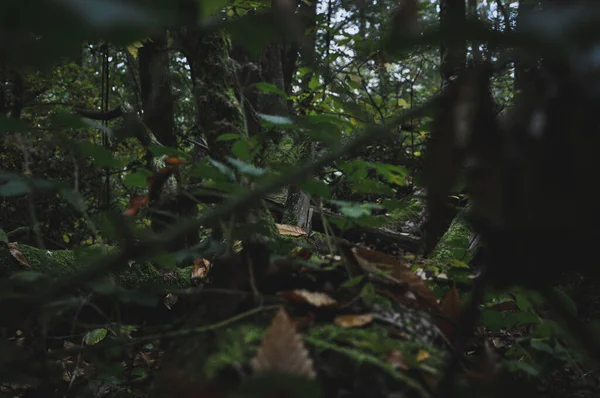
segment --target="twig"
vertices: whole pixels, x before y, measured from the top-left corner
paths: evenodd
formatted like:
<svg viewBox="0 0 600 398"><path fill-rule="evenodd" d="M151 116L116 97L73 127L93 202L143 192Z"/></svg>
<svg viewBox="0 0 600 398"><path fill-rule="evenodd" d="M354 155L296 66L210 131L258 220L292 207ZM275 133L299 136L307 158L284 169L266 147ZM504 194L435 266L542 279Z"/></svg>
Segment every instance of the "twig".
<svg viewBox="0 0 600 398"><path fill-rule="evenodd" d="M166 339L179 338L202 333L219 329L227 326L243 319L257 314L263 312L279 309L281 305L277 305L263 306L257 307L222 321L209 325L184 329L176 330L132 338L127 337L110 340L90 346L59 350L48 353L55 357L61 357L73 355L89 350L104 350L113 347L123 345L131 345L152 342L157 340Z"/></svg>

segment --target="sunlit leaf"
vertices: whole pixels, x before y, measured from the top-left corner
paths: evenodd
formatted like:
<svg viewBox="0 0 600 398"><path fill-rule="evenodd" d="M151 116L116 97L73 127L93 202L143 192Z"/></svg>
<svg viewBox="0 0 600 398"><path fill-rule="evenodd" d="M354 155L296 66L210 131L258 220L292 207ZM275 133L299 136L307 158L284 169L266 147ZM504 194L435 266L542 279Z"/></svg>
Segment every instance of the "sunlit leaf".
<svg viewBox="0 0 600 398"><path fill-rule="evenodd" d="M262 169L256 167L234 158L228 157L227 159L229 163L233 165L239 172L243 174L252 176L257 177L264 175L266 171Z"/></svg>
<svg viewBox="0 0 600 398"><path fill-rule="evenodd" d="M92 330L86 334L84 340L87 345L94 345L98 343L104 339L107 335L107 330L103 328L98 328L100 329L96 329Z"/></svg>
<svg viewBox="0 0 600 398"><path fill-rule="evenodd" d="M275 125L279 125L284 126L293 125L294 121L291 119L287 117L282 116L270 115L260 113L256 113L261 119L270 124Z"/></svg>

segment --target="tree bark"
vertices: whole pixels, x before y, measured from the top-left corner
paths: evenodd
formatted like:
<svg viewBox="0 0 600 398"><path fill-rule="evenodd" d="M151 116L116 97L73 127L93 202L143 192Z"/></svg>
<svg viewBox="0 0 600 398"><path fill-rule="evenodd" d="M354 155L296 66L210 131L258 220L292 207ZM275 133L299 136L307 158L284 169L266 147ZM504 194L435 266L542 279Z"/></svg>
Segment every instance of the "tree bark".
<svg viewBox="0 0 600 398"><path fill-rule="evenodd" d="M440 48L441 67L440 68L442 80L442 89L445 90L453 83L464 70L466 66L466 44L464 41L455 39L450 33L443 36ZM448 229L457 213L457 209L446 203L443 208L437 209L435 215L431 214L429 207L424 209L425 214L422 216L423 222L422 227L425 245L422 250L426 253L431 253L431 252ZM440 22L442 31L451 32L454 27L463 25L466 17L466 9L465 0L442 0L440 3ZM427 194L429 204L434 200L437 202L445 198L432 198L434 194L428 191ZM447 110L440 110L443 112L451 112ZM449 117L450 121L454 117Z"/></svg>

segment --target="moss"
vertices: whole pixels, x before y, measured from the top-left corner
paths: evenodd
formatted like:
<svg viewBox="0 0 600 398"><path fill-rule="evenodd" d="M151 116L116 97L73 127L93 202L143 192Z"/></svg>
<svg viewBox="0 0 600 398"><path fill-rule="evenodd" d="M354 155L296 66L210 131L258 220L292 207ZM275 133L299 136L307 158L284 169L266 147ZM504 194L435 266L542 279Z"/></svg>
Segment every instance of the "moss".
<svg viewBox="0 0 600 398"><path fill-rule="evenodd" d="M95 245L75 250L46 251L29 246L19 244L18 248L24 256L31 267L31 271L57 278L73 274L90 263L90 259L96 259L102 255L114 252L115 247L104 245ZM110 274L105 278L122 288L131 289L143 287L146 291L157 292L172 288L183 288L193 286L190 277L192 267L182 268L175 268L166 272L161 272L149 263L134 263L130 266L125 264L120 272ZM27 270L10 254L8 247L4 246L0 248L0 277L7 277L16 272Z"/></svg>
<svg viewBox="0 0 600 398"><path fill-rule="evenodd" d="M431 258L435 262L441 265L449 262L453 260L468 262L468 251L471 235L471 230L462 212L457 214L457 215L444 235L438 244Z"/></svg>

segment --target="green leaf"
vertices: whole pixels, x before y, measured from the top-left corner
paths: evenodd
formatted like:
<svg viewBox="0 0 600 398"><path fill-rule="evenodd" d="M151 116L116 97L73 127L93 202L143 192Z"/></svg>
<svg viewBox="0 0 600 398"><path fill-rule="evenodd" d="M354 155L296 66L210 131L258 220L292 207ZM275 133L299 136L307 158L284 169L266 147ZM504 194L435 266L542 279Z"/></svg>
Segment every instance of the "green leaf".
<svg viewBox="0 0 600 398"><path fill-rule="evenodd" d="M240 134L226 133L227 134L223 134L217 137L216 141L218 142L227 141L237 140L241 138Z"/></svg>
<svg viewBox="0 0 600 398"><path fill-rule="evenodd" d="M370 179L362 179L364 180L357 181L352 184L353 191L356 193L362 193L360 194L369 193L379 193L383 195L392 195L394 192L391 187L378 181Z"/></svg>
<svg viewBox="0 0 600 398"><path fill-rule="evenodd" d="M234 158L227 157L227 159L239 172L243 174L252 176L257 177L264 175L266 171L244 162Z"/></svg>
<svg viewBox="0 0 600 398"><path fill-rule="evenodd" d="M162 156L177 157L186 158L188 155L183 151L168 147L157 145L150 145L148 148L152 153L154 156L158 157Z"/></svg>
<svg viewBox="0 0 600 398"><path fill-rule="evenodd" d="M248 141L240 139L233 144L231 151L233 155L245 161L250 161L251 157L250 152L250 145Z"/></svg>
<svg viewBox="0 0 600 398"><path fill-rule="evenodd" d="M260 91L267 93L274 93L286 98L288 97L286 93L273 84L271 83L263 82L259 82L254 84Z"/></svg>
<svg viewBox="0 0 600 398"><path fill-rule="evenodd" d="M247 14L240 18L234 20L230 20L223 24L223 29L230 35L232 43L243 45L252 55L259 56L262 49L279 38L280 32L273 20L273 13L259 13L254 15Z"/></svg>
<svg viewBox="0 0 600 398"><path fill-rule="evenodd" d="M501 313L497 311L489 310L483 310L481 313L481 318L483 325L491 331L496 332L504 328L508 328L510 325L506 321Z"/></svg>
<svg viewBox="0 0 600 398"><path fill-rule="evenodd" d="M13 132L25 132L29 130L29 126L21 120L8 117L5 115L0 115L0 133Z"/></svg>
<svg viewBox="0 0 600 398"><path fill-rule="evenodd" d="M15 179L10 181L0 186L0 196L6 197L19 196L27 194L31 192L31 188L29 184L25 180L21 179Z"/></svg>
<svg viewBox="0 0 600 398"><path fill-rule="evenodd" d="M370 167L375 168L376 172L390 184L402 185L406 185L406 178L409 174L407 169L405 167L394 165L382 163L368 163Z"/></svg>
<svg viewBox="0 0 600 398"><path fill-rule="evenodd" d="M401 210L405 209L411 205L408 201L404 200L390 199L384 199L382 202L384 208L385 208L390 212L397 210Z"/></svg>
<svg viewBox="0 0 600 398"><path fill-rule="evenodd" d="M75 208L79 212L84 214L87 210L87 206L84 199L80 193L69 187L63 187L59 188L59 192L64 199Z"/></svg>
<svg viewBox="0 0 600 398"><path fill-rule="evenodd" d="M47 279L49 280L48 275L38 272L29 270L25 271L16 272L11 275L9 279L13 282L28 283L26 284L35 283L39 283Z"/></svg>
<svg viewBox="0 0 600 398"><path fill-rule="evenodd" d="M279 125L288 126L294 125L294 121L291 119L287 117L282 116L270 115L259 113L256 114L263 120L269 124L275 125Z"/></svg>
<svg viewBox="0 0 600 398"><path fill-rule="evenodd" d="M530 344L530 346L534 349L538 351L545 352L550 354L554 354L554 348L550 346L547 342L540 339L531 339Z"/></svg>
<svg viewBox="0 0 600 398"><path fill-rule="evenodd" d="M304 181L298 184L298 187L303 191L311 195L315 195L326 199L331 197L331 189L326 183L320 180L313 178Z"/></svg>
<svg viewBox="0 0 600 398"><path fill-rule="evenodd" d="M548 319L543 319L541 323L536 328L533 336L539 338L546 338L555 337L561 335L563 331L559 325L555 321Z"/></svg>
<svg viewBox="0 0 600 398"><path fill-rule="evenodd" d="M136 173L138 172L134 173L128 174L124 176L123 181L124 185L134 188L146 188L147 186L147 176L142 173Z"/></svg>
<svg viewBox="0 0 600 398"><path fill-rule="evenodd" d="M0 241L3 242L8 243L8 236L5 231L1 228L0 229Z"/></svg>
<svg viewBox="0 0 600 398"><path fill-rule="evenodd" d="M519 371L517 370L523 371L531 376L536 377L539 375L539 370L537 369L532 365L526 362L513 360L508 360L506 361L505 362L505 366L510 370L514 372L515 371Z"/></svg>
<svg viewBox="0 0 600 398"><path fill-rule="evenodd" d="M201 20L211 16L214 16L220 11L228 4L228 0L206 0L198 2L200 10L199 10Z"/></svg>
<svg viewBox="0 0 600 398"><path fill-rule="evenodd" d="M94 345L103 340L107 335L107 330L103 328L99 328L101 329L96 329L92 330L86 334L84 338L84 342L88 345Z"/></svg>
<svg viewBox="0 0 600 398"><path fill-rule="evenodd" d="M387 217L382 215L371 215L367 216L363 216L353 219L357 224L364 227L377 228L384 226L387 222Z"/></svg>
<svg viewBox="0 0 600 398"><path fill-rule="evenodd" d="M114 0L62 0L62 3L68 6L73 14L81 21L80 23L99 29L103 29L120 27L125 24L131 26L138 27L154 26L162 20L158 15L152 12L152 8L142 6L130 1Z"/></svg>
<svg viewBox="0 0 600 398"><path fill-rule="evenodd" d="M343 288L349 288L357 285L361 283L363 280L365 276L364 275L360 275L350 279L343 283L340 287Z"/></svg>
<svg viewBox="0 0 600 398"><path fill-rule="evenodd" d="M93 159L97 166L102 167L107 167L117 169L123 168L124 166L123 162L113 156L113 154L107 149L99 145L86 141L80 141L77 145L79 152L82 156L89 157Z"/></svg>
<svg viewBox="0 0 600 398"><path fill-rule="evenodd" d="M553 290L557 296L562 302L565 307L571 314L572 315L576 315L577 311L577 306L575 302L563 291L558 288L554 288Z"/></svg>
<svg viewBox="0 0 600 398"><path fill-rule="evenodd" d="M368 172L368 165L366 161L360 160L353 161L347 162L340 164L339 168L344 172L344 174L349 181L353 182L362 180L367 178Z"/></svg>
<svg viewBox="0 0 600 398"><path fill-rule="evenodd" d="M375 210L382 209L381 205L369 203L354 203L345 201L333 200L329 201L335 205L339 206L339 212L343 215L355 219L366 216L371 216L371 210Z"/></svg>
<svg viewBox="0 0 600 398"><path fill-rule="evenodd" d="M541 321L538 315L532 312L527 312L520 311L516 312L512 312L506 315L505 320L510 327L517 327L535 325L539 324Z"/></svg>
<svg viewBox="0 0 600 398"><path fill-rule="evenodd" d="M237 179L235 174L233 170L226 165L211 158L209 158L209 160L210 164L218 170L222 175L226 177L228 181L236 181Z"/></svg>
<svg viewBox="0 0 600 398"><path fill-rule="evenodd" d="M173 268L175 267L177 262L175 257L173 253L161 253L153 257L153 260L160 266L164 268Z"/></svg>

